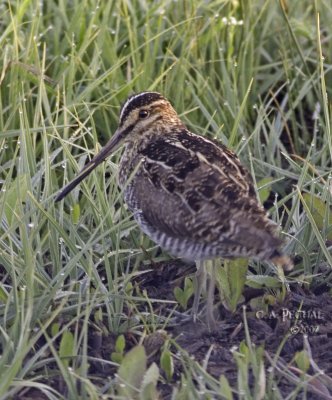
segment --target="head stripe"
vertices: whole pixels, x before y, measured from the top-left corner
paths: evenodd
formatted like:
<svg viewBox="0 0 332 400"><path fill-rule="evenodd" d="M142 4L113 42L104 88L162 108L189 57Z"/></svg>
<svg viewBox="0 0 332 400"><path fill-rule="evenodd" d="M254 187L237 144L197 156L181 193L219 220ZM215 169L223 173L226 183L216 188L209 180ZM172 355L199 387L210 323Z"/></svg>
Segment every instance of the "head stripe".
<svg viewBox="0 0 332 400"><path fill-rule="evenodd" d="M120 116L120 126L126 118L130 113L133 109L140 108L153 102L157 100L166 100L160 93L156 92L143 92L136 94L129 97L123 105L121 109Z"/></svg>

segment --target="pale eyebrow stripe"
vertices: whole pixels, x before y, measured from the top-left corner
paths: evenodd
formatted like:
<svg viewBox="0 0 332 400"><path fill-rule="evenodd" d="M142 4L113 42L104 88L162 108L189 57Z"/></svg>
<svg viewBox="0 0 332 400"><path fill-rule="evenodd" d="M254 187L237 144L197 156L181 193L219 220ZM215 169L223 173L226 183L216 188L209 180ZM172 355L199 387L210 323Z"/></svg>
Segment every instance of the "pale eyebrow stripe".
<svg viewBox="0 0 332 400"><path fill-rule="evenodd" d="M159 100L164 100L163 96L160 93L156 92L152 92L148 91L146 92L142 92L132 96L129 98L127 100L122 107L120 115L120 122L124 116L127 112L128 106L133 102L134 102L141 97L147 96L151 98L149 100L152 102L154 96L156 101ZM148 101L147 105L149 103Z"/></svg>
<svg viewBox="0 0 332 400"><path fill-rule="evenodd" d="M138 94L130 97L125 103L122 108L122 110L120 114L120 121L122 117L123 116L124 112L127 107L129 103L138 98L150 92L142 92Z"/></svg>

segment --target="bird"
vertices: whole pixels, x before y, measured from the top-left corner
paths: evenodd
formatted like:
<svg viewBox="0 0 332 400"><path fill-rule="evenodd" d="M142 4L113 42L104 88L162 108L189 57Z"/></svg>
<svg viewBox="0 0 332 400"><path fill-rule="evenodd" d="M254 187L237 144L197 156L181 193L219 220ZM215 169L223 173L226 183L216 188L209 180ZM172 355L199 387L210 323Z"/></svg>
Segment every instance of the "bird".
<svg viewBox="0 0 332 400"><path fill-rule="evenodd" d="M247 257L257 260L270 261L291 270L292 264L291 258L282 251L283 242L280 238L278 227L268 216L265 210L258 200L252 176L242 164L234 152L218 141L209 139L191 132L184 124L171 104L163 95L157 92L145 91L130 96L121 107L118 128L104 147L86 164L78 175L56 196L55 201L61 200L103 161L120 147L124 147L119 166L118 183L124 194L124 200L142 231L164 250L171 255L196 263L197 267L193 314L197 314L202 288L202 273L205 261L219 258L230 259ZM209 326L215 326L213 307L214 284L208 290L207 309L207 322Z"/></svg>

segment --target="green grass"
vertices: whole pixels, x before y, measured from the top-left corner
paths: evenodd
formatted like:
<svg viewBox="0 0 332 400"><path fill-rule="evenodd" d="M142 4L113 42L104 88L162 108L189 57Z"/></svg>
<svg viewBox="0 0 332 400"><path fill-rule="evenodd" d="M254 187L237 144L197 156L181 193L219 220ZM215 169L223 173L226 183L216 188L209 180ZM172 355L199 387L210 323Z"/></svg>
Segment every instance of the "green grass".
<svg viewBox="0 0 332 400"><path fill-rule="evenodd" d="M118 365L111 357L112 348L107 356L91 352L91 336L106 338L131 333L139 343L145 334L154 334L160 327L154 310L160 299L149 299L133 282L133 278L145 273L139 266L167 259L167 255L158 253L155 245L141 233L123 203L116 181L118 154L101 166L62 202L54 204L54 196L116 130L119 107L129 94L143 90L158 90L168 97L192 132L216 138L235 149L258 183L267 178L271 218L281 224L287 240L286 251L294 257L297 265L285 284L272 265L253 263L248 282L271 278L278 296L283 297L288 286L302 280L310 290L332 283L330 245L332 237L330 218L332 137L331 130L332 66L329 57L332 53L332 7L329 0L239 1L148 1L130 0L103 2L95 0L51 1L18 0L9 2L0 1L0 189L0 399L14 398L30 388L50 399L103 399L121 398L121 384L114 373L107 378L91 373L91 364L113 371ZM299 379L275 358L270 362L263 352L250 346L250 331L234 357L238 366L238 385L228 390L245 398L283 398L277 389L281 370L298 388L287 398L306 393L306 382L313 378L305 374ZM165 364L174 388L174 399L225 398L227 378L216 379L209 374L205 366L194 361L176 344L176 339L169 339ZM140 399L154 399L156 382L167 382L166 374L149 367L149 385L140 388ZM167 361L173 358L184 365L181 379L175 378ZM256 384L254 388L248 386L248 370L253 371Z"/></svg>

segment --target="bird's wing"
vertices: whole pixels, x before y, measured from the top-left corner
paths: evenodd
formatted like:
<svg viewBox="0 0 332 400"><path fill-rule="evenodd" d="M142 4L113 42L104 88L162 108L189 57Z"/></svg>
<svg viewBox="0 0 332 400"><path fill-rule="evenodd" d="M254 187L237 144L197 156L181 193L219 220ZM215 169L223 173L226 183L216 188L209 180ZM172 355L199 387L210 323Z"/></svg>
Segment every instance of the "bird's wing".
<svg viewBox="0 0 332 400"><path fill-rule="evenodd" d="M171 237L191 239L195 241L214 242L237 244L244 246L253 240L248 240L248 235L255 236L257 246L267 240L269 236L274 237L275 229L257 200L251 176L247 170L242 166L235 154L223 146L219 146L210 141L185 131L180 131L175 134L164 136L159 136L154 140L147 143L140 151L143 160L135 184L136 214L150 229L155 229Z"/></svg>

